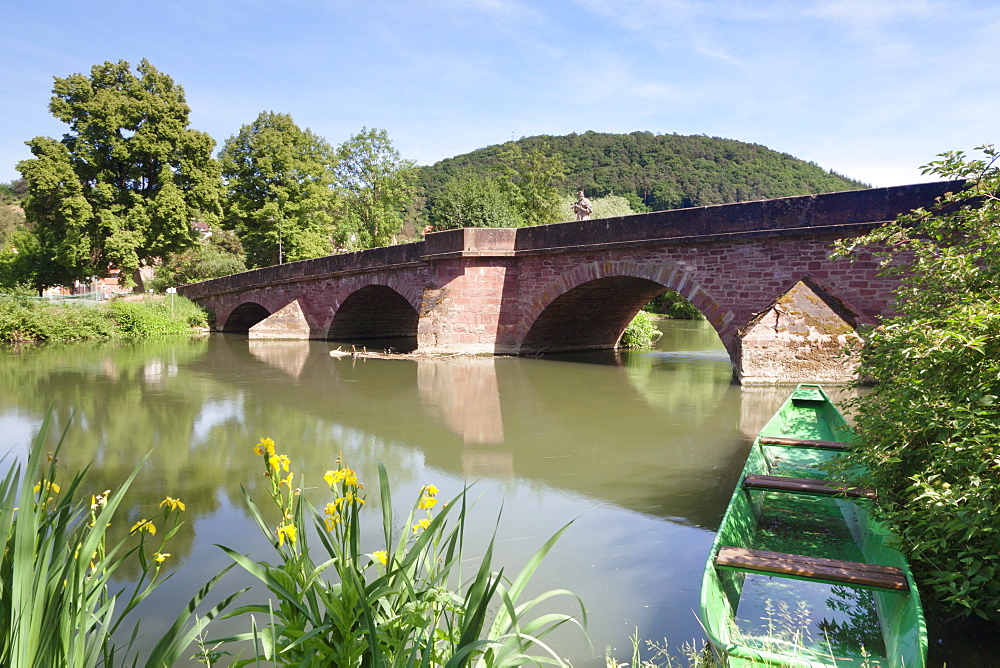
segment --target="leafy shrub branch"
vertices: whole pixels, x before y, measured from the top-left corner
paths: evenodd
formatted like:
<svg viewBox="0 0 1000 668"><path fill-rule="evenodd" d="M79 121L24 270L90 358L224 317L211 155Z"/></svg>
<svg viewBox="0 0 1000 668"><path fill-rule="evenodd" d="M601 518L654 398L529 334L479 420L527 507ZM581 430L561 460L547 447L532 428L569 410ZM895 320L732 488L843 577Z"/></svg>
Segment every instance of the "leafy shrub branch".
<svg viewBox="0 0 1000 668"><path fill-rule="evenodd" d="M900 279L896 297L897 315L870 332L862 357L862 371L875 383L872 392L855 401L860 447L852 457L866 469L864 484L880 489L880 512L897 528L925 595L947 613L1000 621L1000 526L995 519L1000 502L1000 189L1000 153L991 145L979 147L978 158L959 152L948 153L926 166L923 173L956 180L955 188L932 207L918 209L859 238L843 244L842 252L854 257L880 257L884 274Z"/></svg>

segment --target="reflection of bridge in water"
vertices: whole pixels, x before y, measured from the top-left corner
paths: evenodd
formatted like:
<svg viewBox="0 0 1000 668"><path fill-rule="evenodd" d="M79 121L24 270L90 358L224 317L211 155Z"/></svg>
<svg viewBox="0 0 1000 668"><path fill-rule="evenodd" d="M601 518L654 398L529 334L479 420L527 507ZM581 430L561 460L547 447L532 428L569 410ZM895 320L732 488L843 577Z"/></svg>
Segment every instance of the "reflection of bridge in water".
<svg viewBox="0 0 1000 668"><path fill-rule="evenodd" d="M664 360L655 355L625 355L622 365L505 358L470 358L397 360L330 358L328 344L303 341L265 342L219 337L210 373L224 384L230 367L236 382L244 364L267 365L266 381L242 386L242 390L369 435L381 442L402 444L419 449L428 464L463 477L525 478L641 512L713 529L726 505L716 492L721 480L736 482L749 441L741 427L741 390L730 384L727 362L649 371ZM689 375L715 374L714 383ZM377 375L378 384L365 381Z"/></svg>

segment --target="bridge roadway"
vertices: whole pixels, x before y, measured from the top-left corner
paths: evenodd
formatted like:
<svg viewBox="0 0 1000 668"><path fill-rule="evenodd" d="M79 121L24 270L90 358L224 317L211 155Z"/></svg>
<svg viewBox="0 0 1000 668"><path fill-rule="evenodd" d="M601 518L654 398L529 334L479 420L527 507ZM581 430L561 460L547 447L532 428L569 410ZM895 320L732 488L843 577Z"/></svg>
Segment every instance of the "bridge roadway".
<svg viewBox="0 0 1000 668"><path fill-rule="evenodd" d="M853 377L857 355L842 355L843 349L862 345L856 330L891 313L895 281L878 275L877 262L869 256L852 261L830 257L835 240L855 236L916 207L928 206L940 195L959 186L953 182L931 183L665 211L614 218L522 228L469 228L428 234L423 241L278 265L181 287L177 291L209 309L216 330L247 333L251 338L340 339L415 337L421 353L530 354L615 347L627 324L645 303L668 288L679 292L697 306L718 333L732 360L735 377L745 384L810 381L843 382Z"/></svg>

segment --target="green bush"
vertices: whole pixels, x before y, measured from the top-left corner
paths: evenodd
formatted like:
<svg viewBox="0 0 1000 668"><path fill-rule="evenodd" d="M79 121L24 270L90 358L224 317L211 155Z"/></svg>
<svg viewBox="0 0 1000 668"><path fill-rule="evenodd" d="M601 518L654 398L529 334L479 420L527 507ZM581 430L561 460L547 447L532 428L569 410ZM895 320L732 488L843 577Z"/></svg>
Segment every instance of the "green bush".
<svg viewBox="0 0 1000 668"><path fill-rule="evenodd" d="M186 334L190 331L190 325L186 320L178 318L171 314L169 303L172 297L175 301L175 309L178 298L173 294L164 299L146 299L141 302L124 301L120 299L112 301L109 308L118 327L120 335L127 338L143 338L156 336Z"/></svg>
<svg viewBox="0 0 1000 668"><path fill-rule="evenodd" d="M986 145L984 159L968 159L961 152L945 154L924 171L950 179L968 179L929 209L920 209L845 245L843 251L868 260L873 252L884 260L883 272L900 279L895 308L900 314L868 333L862 356L862 372L875 383L871 392L855 401L859 445L850 460L865 467L864 485L879 489L879 513L897 529L926 599L947 614L974 615L1000 622L1000 524L995 516L1000 505L1000 311L996 308L1000 287L1000 153Z"/></svg>
<svg viewBox="0 0 1000 668"><path fill-rule="evenodd" d="M88 305L76 302L60 303L30 297L5 295L0 297L0 344L10 344L104 340L116 338L139 338L190 333L192 327L204 327L207 323L207 315L200 307L185 298L175 295L163 297L147 297L138 302L116 299L108 304Z"/></svg>
<svg viewBox="0 0 1000 668"><path fill-rule="evenodd" d="M106 310L74 304L56 305L33 298L14 296L1 296L0 301L0 342L10 344L42 342L97 340L113 338L115 330L114 325Z"/></svg>
<svg viewBox="0 0 1000 668"><path fill-rule="evenodd" d="M162 292L165 288L203 281L246 271L245 256L242 251L238 237L226 230L218 230L208 242L200 242L191 248L169 255L162 265L158 267L149 287L158 292Z"/></svg>
<svg viewBox="0 0 1000 668"><path fill-rule="evenodd" d="M645 311L640 310L626 328L619 343L619 347L624 348L638 348L649 347L661 336L662 332L657 328L651 315Z"/></svg>
<svg viewBox="0 0 1000 668"><path fill-rule="evenodd" d="M679 293L673 290L669 290L650 301L644 309L650 312L660 314L668 318L677 319L698 320L704 317L699 310Z"/></svg>

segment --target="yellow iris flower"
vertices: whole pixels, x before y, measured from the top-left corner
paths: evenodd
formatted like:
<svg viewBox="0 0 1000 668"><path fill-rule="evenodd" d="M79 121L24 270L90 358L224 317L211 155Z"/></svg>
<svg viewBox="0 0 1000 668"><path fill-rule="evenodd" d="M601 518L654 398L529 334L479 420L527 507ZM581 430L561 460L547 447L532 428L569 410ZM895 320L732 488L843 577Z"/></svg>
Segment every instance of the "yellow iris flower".
<svg viewBox="0 0 1000 668"><path fill-rule="evenodd" d="M129 532L130 534L139 532L146 531L152 535L155 535L156 531L155 525L150 521L146 519L141 519L133 525Z"/></svg>
<svg viewBox="0 0 1000 668"><path fill-rule="evenodd" d="M46 481L45 485L46 487L46 491L51 491L55 493L59 493L60 489L59 485L53 482ZM42 486L41 482L34 484L33 490L36 494L40 491Z"/></svg>
<svg viewBox="0 0 1000 668"><path fill-rule="evenodd" d="M296 539L296 527L293 525L282 525L277 528L277 533L279 540L279 545L283 545L286 539L291 543L295 543Z"/></svg>
<svg viewBox="0 0 1000 668"><path fill-rule="evenodd" d="M254 452L259 455L267 454L269 456L273 456L275 452L275 445L273 439L262 437L259 442L254 448Z"/></svg>
<svg viewBox="0 0 1000 668"><path fill-rule="evenodd" d="M185 511L186 509L185 504L181 501L172 497L167 496L159 505L160 508L166 506L170 510L176 510Z"/></svg>

